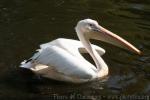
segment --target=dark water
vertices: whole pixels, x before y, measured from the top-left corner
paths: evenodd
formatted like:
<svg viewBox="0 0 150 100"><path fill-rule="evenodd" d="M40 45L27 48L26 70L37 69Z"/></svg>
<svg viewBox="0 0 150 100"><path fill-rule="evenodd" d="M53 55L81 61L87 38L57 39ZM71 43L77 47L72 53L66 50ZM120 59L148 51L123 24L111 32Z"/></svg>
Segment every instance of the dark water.
<svg viewBox="0 0 150 100"><path fill-rule="evenodd" d="M79 99L87 98L92 99L97 99L102 97L111 99L116 98L114 95L125 95L136 96L131 98L136 98L137 95L146 96L150 95L150 0L103 0L105 1L99 0L0 0L0 50L1 54L0 61L0 97L3 98L29 98L41 98L66 99L74 96ZM139 56L105 43L94 41L94 43L104 48L107 52L103 57L109 66L110 72L106 79L97 81L84 84L77 85L54 81L47 79L43 78L39 79L38 76L34 75L29 71L22 70L18 67L21 61L28 58L32 56L36 49L38 48L39 44L47 42L60 37L67 38L77 39L74 29L77 22L78 21L85 18L91 18L96 20L103 26L117 34L129 41L142 51L144 55ZM142 98L148 98L147 96Z"/></svg>

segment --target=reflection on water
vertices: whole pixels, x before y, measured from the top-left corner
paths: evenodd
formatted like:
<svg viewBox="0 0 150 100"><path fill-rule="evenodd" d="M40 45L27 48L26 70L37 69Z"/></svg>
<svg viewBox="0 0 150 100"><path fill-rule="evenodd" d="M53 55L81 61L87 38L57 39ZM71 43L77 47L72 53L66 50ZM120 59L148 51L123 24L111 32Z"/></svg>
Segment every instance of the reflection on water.
<svg viewBox="0 0 150 100"><path fill-rule="evenodd" d="M149 95L150 91L150 26L150 4L149 0L145 0L141 1L137 0L107 0L103 1L97 0L81 0L77 1L73 0L68 1L66 0L44 0L46 1L38 0L29 0L31 1L23 0L0 0L0 49L1 53L0 64L1 69L0 74L0 95L3 97L8 96L13 97L17 96L24 97L49 97L52 95L62 95L69 96L73 94L76 96L79 94L84 96L93 95L110 95L114 94L121 95ZM138 48L142 50L144 55L138 56L108 44L103 43L94 41L94 43L103 47L107 52L103 57L109 66L110 72L109 76L104 79L84 84L77 85L66 83L59 82L38 77L29 71L23 69L19 69L18 67L21 61L32 56L34 52L38 47L39 44L47 42L60 37L78 39L74 31L74 27L77 21L85 18L89 18L96 19L103 26L128 40Z"/></svg>

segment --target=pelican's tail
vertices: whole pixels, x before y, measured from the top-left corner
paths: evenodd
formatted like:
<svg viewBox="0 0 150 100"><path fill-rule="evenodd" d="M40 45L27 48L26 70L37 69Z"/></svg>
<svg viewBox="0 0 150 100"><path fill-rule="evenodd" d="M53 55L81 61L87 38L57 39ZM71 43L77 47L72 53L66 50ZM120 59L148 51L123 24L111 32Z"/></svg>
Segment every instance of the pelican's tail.
<svg viewBox="0 0 150 100"><path fill-rule="evenodd" d="M26 60L22 61L20 66L18 67L30 69L32 66L33 65L31 61L28 61L32 59L30 59L28 60Z"/></svg>
<svg viewBox="0 0 150 100"><path fill-rule="evenodd" d="M32 57L27 60L22 61L20 66L21 68L25 68L29 69L36 65L35 63L35 59L37 59L37 58L40 54L43 49L37 49L39 50L35 50L38 52L34 54L33 57Z"/></svg>

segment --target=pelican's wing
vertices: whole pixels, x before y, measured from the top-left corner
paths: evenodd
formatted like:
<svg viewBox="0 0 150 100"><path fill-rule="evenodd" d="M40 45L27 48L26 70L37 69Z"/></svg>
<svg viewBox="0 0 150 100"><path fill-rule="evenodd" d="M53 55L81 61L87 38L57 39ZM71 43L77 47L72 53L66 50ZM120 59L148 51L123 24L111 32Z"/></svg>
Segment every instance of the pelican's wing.
<svg viewBox="0 0 150 100"><path fill-rule="evenodd" d="M59 47L67 51L71 54L80 58L83 58L81 54L79 53L87 53L87 52L83 45L80 41L71 39L58 38L60 39L57 39L51 42L40 45L41 48L46 48L52 45L58 46ZM102 56L105 52L106 51L102 48L96 45L93 45L92 43L92 47L95 48L98 53Z"/></svg>
<svg viewBox="0 0 150 100"><path fill-rule="evenodd" d="M83 60L76 57L75 57L63 49L57 46L49 46L49 47L39 50L39 52L34 55L29 62L22 64L21 67L28 68L32 70L40 73L41 74L46 74L50 72L45 71L51 69L52 69L59 73L63 74L63 75L75 78L86 79L90 79L94 77L96 77L96 68L88 63L87 63ZM52 78L54 78L55 76ZM42 66L39 66L40 65Z"/></svg>

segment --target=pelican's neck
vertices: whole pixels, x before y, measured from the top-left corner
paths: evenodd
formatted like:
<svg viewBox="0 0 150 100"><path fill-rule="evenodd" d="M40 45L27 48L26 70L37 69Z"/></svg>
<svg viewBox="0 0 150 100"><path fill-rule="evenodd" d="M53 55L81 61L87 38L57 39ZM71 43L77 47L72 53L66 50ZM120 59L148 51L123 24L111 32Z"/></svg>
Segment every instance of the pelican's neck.
<svg viewBox="0 0 150 100"><path fill-rule="evenodd" d="M108 67L107 65L98 53L95 48L95 49L91 45L90 41L89 44L91 48L91 50L89 49L89 53L93 59L96 65L98 72L99 77L101 77L104 76L108 74ZM90 52L91 51L91 52ZM93 56L93 57L92 56Z"/></svg>
<svg viewBox="0 0 150 100"><path fill-rule="evenodd" d="M89 40L89 36L88 38L86 34L85 36L82 32L81 34L80 31L76 30L77 34L78 37L80 41L81 41L85 48L93 59L96 65L98 75L100 76L104 76L108 74L108 69L107 65L98 53L91 45L91 44Z"/></svg>
<svg viewBox="0 0 150 100"><path fill-rule="evenodd" d="M108 68L106 64L100 56L96 50L92 47L88 37L87 38L85 34L85 37L82 33L82 36L77 30L77 34L80 41L81 41L85 48L93 59L96 65L97 69L98 72L102 70L108 70Z"/></svg>

